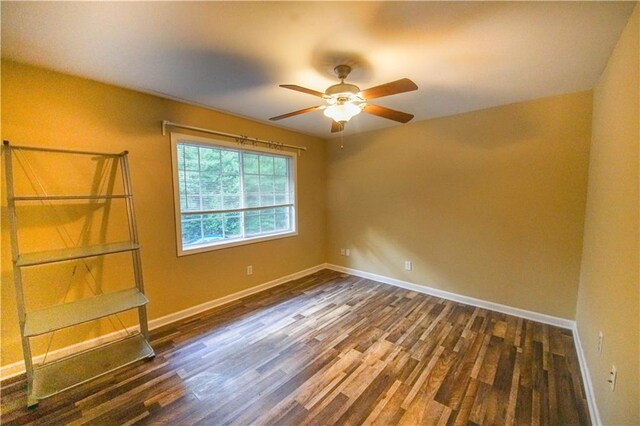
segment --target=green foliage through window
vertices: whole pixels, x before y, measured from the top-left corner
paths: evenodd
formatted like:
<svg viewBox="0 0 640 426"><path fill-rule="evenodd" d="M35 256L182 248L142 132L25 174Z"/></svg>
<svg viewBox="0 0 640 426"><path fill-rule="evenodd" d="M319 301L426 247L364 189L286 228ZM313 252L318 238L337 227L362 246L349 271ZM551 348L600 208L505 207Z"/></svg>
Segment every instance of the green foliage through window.
<svg viewBox="0 0 640 426"><path fill-rule="evenodd" d="M177 146L178 179L182 232L182 245L184 250L223 242L289 232L294 230L293 203L293 182L291 174L291 157L251 151L236 150L223 147L184 142L179 142Z"/></svg>

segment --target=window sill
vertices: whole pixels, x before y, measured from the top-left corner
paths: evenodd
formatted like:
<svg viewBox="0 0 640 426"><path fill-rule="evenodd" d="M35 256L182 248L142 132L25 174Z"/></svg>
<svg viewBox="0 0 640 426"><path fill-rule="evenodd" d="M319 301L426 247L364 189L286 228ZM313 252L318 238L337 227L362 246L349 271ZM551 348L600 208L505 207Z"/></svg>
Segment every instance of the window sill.
<svg viewBox="0 0 640 426"><path fill-rule="evenodd" d="M298 231L290 231L282 233L268 235L266 236L261 236L240 240L218 243L207 245L195 246L189 249L184 249L178 248L177 256L179 257L211 251L223 249L245 245L268 241L296 236L298 235Z"/></svg>

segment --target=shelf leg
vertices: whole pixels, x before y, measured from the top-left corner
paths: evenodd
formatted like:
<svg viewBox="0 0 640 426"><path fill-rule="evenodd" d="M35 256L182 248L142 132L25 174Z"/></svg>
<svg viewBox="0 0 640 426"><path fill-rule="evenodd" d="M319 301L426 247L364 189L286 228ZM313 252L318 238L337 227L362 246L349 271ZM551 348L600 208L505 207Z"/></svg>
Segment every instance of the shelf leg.
<svg viewBox="0 0 640 426"><path fill-rule="evenodd" d="M12 158L11 148L7 140L4 145L6 181L6 186L8 205L8 215L10 227L13 274L18 314L18 319L21 335L21 340L26 373L28 394L30 395L33 387L33 362L29 338L24 333L25 329L26 317L25 299L23 289L21 268L17 264L19 256L18 231L18 225L14 197L15 199L14 188ZM35 404L38 404L36 399Z"/></svg>
<svg viewBox="0 0 640 426"><path fill-rule="evenodd" d="M27 408L30 409L34 409L38 407L39 401L35 396L31 395L29 395L27 399Z"/></svg>

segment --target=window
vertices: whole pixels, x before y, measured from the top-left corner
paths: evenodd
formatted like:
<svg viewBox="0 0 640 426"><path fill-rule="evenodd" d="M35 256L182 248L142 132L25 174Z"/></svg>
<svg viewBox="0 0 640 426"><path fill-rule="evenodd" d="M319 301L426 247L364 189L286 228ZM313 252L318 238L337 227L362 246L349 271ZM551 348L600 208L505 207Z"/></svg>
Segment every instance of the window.
<svg viewBox="0 0 640 426"><path fill-rule="evenodd" d="M295 190L295 154L252 146L240 148L237 144L172 133L172 146L178 251L178 255L183 255L287 236L296 235Z"/></svg>

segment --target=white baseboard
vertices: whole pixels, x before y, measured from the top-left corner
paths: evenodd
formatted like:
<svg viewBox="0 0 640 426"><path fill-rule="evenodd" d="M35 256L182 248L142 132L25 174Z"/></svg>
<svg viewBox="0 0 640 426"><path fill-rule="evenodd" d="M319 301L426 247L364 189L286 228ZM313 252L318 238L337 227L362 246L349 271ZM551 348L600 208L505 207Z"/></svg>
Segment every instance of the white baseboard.
<svg viewBox="0 0 640 426"><path fill-rule="evenodd" d="M326 268L326 264L321 264L310 268L287 275L265 283L216 299L148 321L149 329L155 329L174 322L187 318L205 311L262 291L311 274ZM124 336L124 330L97 337L52 351L47 356L47 360L50 361L61 358L122 337ZM6 379L21 374L25 372L25 365L23 361L13 363L0 367L0 379ZM42 363L44 359L44 354L33 357L34 363ZM136 332L139 328L137 325L127 328L127 332Z"/></svg>
<svg viewBox="0 0 640 426"><path fill-rule="evenodd" d="M290 281L310 275L325 268L325 264L321 264L310 268L287 275L259 285L216 299L170 314L149 321L149 329L155 329L200 313L213 308L242 298L283 284Z"/></svg>
<svg viewBox="0 0 640 426"><path fill-rule="evenodd" d="M602 425L598 408L596 402L591 377L584 352L576 323L573 328L574 340L584 385L586 397L591 419L593 425L598 426Z"/></svg>
<svg viewBox="0 0 640 426"><path fill-rule="evenodd" d="M503 313L542 323L573 330L575 325L575 321L536 312L526 310L454 293L385 276L345 267L333 264L325 264L326 268L356 276L369 279L402 288L446 299Z"/></svg>

